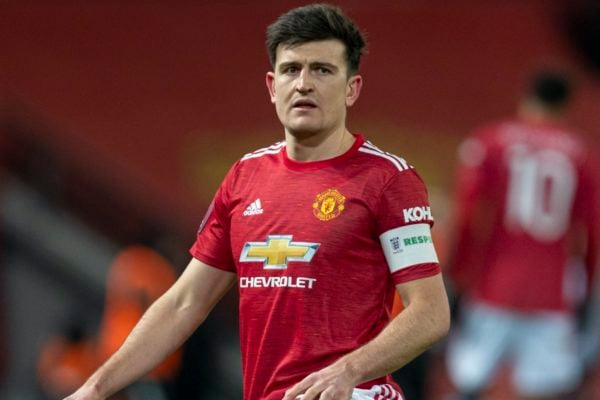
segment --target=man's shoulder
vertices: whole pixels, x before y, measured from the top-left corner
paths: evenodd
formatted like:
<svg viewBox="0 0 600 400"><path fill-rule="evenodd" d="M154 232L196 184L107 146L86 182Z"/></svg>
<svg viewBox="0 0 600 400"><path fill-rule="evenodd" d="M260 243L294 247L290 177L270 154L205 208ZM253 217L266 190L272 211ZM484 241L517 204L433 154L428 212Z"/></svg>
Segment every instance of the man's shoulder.
<svg viewBox="0 0 600 400"><path fill-rule="evenodd" d="M425 185L424 181L414 166L409 163L405 158L388 151L383 150L367 140L359 147L355 161L356 168L361 171L357 176L375 186L387 187L391 184L405 189L410 188L421 187Z"/></svg>
<svg viewBox="0 0 600 400"><path fill-rule="evenodd" d="M501 119L499 120L494 120L478 126L474 129L468 137L470 139L474 139L478 140L482 142L492 142L498 140L498 138L508 131L510 131L518 127L519 123L513 119Z"/></svg>
<svg viewBox="0 0 600 400"><path fill-rule="evenodd" d="M589 147L581 134L573 128L564 124L552 123L536 123L515 118L494 122L483 126L477 129L464 141L462 145L475 143L488 154L494 154L501 155L508 149L518 145L523 145L536 151L551 150L565 154L576 162L586 159L589 153ZM472 149L473 146L463 146L461 147Z"/></svg>
<svg viewBox="0 0 600 400"><path fill-rule="evenodd" d="M472 131L463 142L468 144L475 143L484 148L489 152L493 152L520 142L527 142L531 136L531 127L527 124L517 119L504 119L489 122L481 125Z"/></svg>
<svg viewBox="0 0 600 400"><path fill-rule="evenodd" d="M238 163L243 163L250 160L258 160L265 157L270 157L275 156L281 153L285 149L286 141L281 141L273 144L269 146L261 148L248 153L241 157Z"/></svg>
<svg viewBox="0 0 600 400"><path fill-rule="evenodd" d="M270 146L264 147L245 154L240 158L231 166L227 175L223 181L229 184L236 181L241 175L245 176L249 173L253 174L259 171L263 171L268 168L260 168L260 166L264 166L269 163L271 167L274 159L275 161L281 152L285 149L285 141L277 142Z"/></svg>
<svg viewBox="0 0 600 400"><path fill-rule="evenodd" d="M413 170L414 168L406 159L391 152L383 150L366 139L358 149L358 154L367 160L361 160L364 164L372 168L375 168L392 173L397 172L401 172Z"/></svg>

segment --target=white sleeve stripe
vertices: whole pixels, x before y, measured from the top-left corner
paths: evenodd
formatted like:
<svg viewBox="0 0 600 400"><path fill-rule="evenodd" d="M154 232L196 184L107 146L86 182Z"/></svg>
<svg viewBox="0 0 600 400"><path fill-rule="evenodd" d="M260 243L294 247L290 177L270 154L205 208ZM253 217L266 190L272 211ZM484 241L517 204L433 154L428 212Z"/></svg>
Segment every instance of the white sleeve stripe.
<svg viewBox="0 0 600 400"><path fill-rule="evenodd" d="M406 161L406 160L393 154L380 150L380 149L368 142L365 142L359 150L365 153L373 154L374 155L385 158L393 162L392 159L396 161L396 163L400 164L402 167L401 171L411 168Z"/></svg>
<svg viewBox="0 0 600 400"><path fill-rule="evenodd" d="M259 157L266 154L276 154L280 152L283 147L285 147L286 141L281 141L283 142L278 142L268 147L262 148L250 153L245 154L241 159L242 160L246 160L246 159Z"/></svg>
<svg viewBox="0 0 600 400"><path fill-rule="evenodd" d="M394 158L392 157L377 151L362 147L358 149L361 152L370 154L387 159L388 160L394 164L398 170L402 171L406 169Z"/></svg>
<svg viewBox="0 0 600 400"><path fill-rule="evenodd" d="M391 273L416 265L426 263L439 263L431 236L430 226L427 224L412 224L389 230L380 235L380 242Z"/></svg>
<svg viewBox="0 0 600 400"><path fill-rule="evenodd" d="M250 153L246 154L243 158L242 156L242 161L247 160L250 158L254 158L261 157L267 154L276 154L280 152L285 146L285 142L281 142L284 144L277 146L279 145L275 145Z"/></svg>
<svg viewBox="0 0 600 400"><path fill-rule="evenodd" d="M375 150L381 153L389 156L394 158L406 169L412 168L411 167L404 159L393 154L382 150L368 141L367 141L363 143L363 146L367 147L373 150Z"/></svg>

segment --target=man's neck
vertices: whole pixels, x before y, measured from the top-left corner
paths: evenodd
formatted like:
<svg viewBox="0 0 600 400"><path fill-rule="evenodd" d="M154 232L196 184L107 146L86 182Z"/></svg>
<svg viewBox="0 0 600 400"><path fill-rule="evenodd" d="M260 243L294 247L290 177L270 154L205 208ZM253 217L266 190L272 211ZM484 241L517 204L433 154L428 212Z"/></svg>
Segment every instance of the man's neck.
<svg viewBox="0 0 600 400"><path fill-rule="evenodd" d="M302 162L319 161L330 159L341 155L348 151L354 143L355 138L347 129L343 128L341 131L324 134L309 135L305 136L292 134L286 131L286 148L288 157L293 160Z"/></svg>
<svg viewBox="0 0 600 400"><path fill-rule="evenodd" d="M528 101L524 101L519 105L518 114L521 119L535 124L552 123L562 123L565 119L565 110L562 108L554 108L544 107L534 102Z"/></svg>

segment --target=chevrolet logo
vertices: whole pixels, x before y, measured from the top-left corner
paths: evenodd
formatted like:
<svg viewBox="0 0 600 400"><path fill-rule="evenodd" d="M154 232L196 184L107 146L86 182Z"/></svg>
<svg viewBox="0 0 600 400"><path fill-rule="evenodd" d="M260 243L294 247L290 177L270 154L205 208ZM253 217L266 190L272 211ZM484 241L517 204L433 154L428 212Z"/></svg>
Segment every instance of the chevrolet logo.
<svg viewBox="0 0 600 400"><path fill-rule="evenodd" d="M319 243L296 242L292 242L292 235L267 235L267 242L247 242L244 246L240 258L240 262L263 262L264 269L286 269L288 261L310 262L319 247Z"/></svg>

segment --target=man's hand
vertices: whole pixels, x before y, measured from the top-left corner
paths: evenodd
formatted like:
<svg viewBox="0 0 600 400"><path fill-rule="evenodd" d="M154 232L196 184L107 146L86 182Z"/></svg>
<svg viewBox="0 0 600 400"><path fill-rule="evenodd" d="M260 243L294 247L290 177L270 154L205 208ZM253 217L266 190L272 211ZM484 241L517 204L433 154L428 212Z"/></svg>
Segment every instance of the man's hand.
<svg viewBox="0 0 600 400"><path fill-rule="evenodd" d="M295 400L299 399L306 400L347 400L351 399L354 386L359 383L355 381L352 371L341 360L319 371L313 373L285 392L284 400Z"/></svg>

